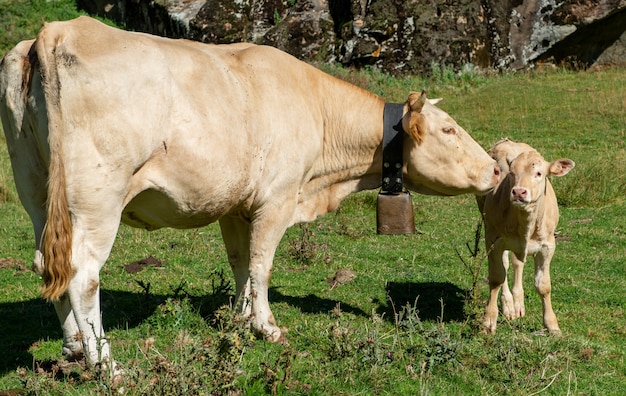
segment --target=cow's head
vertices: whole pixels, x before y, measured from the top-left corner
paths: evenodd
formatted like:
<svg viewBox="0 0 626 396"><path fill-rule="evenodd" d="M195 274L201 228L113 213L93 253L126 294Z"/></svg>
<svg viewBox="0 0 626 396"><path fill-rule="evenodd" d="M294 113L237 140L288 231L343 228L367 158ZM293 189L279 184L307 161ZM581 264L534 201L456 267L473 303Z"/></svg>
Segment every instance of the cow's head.
<svg viewBox="0 0 626 396"><path fill-rule="evenodd" d="M409 135L405 142L404 154L406 170L405 181L408 188L419 193L438 195L454 195L466 193L483 194L493 189L498 182L500 171L494 160L482 149L478 143L445 112L435 106L436 101L428 101L426 94L422 93L411 93L405 105L406 111L402 121L403 130Z"/></svg>
<svg viewBox="0 0 626 396"><path fill-rule="evenodd" d="M513 159L509 166L509 175L511 188L510 199L513 204L522 207L536 201L545 194L546 188L546 180L548 176L562 176L568 173L575 165L572 160L565 158L558 159L552 162L547 161L535 150L523 152Z"/></svg>

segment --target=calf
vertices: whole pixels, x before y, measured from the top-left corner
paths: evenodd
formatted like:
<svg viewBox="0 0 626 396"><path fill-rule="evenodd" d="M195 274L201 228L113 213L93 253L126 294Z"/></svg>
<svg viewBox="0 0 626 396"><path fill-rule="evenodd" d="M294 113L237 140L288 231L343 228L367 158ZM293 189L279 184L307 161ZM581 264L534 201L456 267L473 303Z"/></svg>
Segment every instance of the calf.
<svg viewBox="0 0 626 396"><path fill-rule="evenodd" d="M499 164L501 172L500 182L494 190L486 195L477 197L478 205L484 219L486 247L488 252L490 297L486 307L483 325L487 332L495 333L498 313L497 298L498 292L502 286L501 302L504 316L509 319L514 319L525 315L522 275L524 264L527 256L533 256L535 265L534 285L542 300L544 325L552 335L560 335L561 331L551 305L550 262L555 250L555 239L554 232L558 223L559 215L556 197L548 176L562 176L568 173L575 165L571 159L562 158L549 163L534 149L526 144L503 139L488 152ZM509 252L511 252L514 274L514 283L511 291L507 283L507 271L509 267Z"/></svg>

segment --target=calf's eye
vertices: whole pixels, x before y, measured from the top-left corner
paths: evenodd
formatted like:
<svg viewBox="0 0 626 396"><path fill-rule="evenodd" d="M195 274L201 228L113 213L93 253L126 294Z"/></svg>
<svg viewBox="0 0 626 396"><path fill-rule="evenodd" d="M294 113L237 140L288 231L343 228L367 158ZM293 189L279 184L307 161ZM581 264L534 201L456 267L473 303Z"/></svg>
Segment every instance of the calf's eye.
<svg viewBox="0 0 626 396"><path fill-rule="evenodd" d="M454 127L444 127L443 130L444 133L448 134L452 134L452 135L456 134L456 131Z"/></svg>

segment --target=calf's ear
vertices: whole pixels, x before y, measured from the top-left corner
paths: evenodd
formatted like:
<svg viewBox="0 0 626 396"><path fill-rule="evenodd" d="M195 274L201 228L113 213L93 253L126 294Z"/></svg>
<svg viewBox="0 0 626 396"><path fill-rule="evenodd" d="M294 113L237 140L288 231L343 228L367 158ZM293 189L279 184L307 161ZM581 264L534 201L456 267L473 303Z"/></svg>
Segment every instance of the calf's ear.
<svg viewBox="0 0 626 396"><path fill-rule="evenodd" d="M549 169L550 175L558 176L562 176L566 174L574 168L575 164L572 160L565 158L561 158L550 163L550 167Z"/></svg>

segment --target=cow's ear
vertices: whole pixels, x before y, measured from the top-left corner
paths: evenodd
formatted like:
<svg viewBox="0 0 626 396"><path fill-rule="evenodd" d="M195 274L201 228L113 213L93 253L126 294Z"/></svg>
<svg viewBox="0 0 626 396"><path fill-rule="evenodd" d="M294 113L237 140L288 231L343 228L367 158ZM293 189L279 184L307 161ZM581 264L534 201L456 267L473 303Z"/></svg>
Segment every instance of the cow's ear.
<svg viewBox="0 0 626 396"><path fill-rule="evenodd" d="M568 173L572 169L574 168L575 164L572 160L565 158L561 158L550 163L550 167L549 169L550 175L558 176L562 176Z"/></svg>
<svg viewBox="0 0 626 396"><path fill-rule="evenodd" d="M426 93L425 89L424 91L423 89L421 93L413 92L411 92L407 101L407 105L408 104L411 111L414 111L419 113L421 112L423 107L427 100Z"/></svg>
<svg viewBox="0 0 626 396"><path fill-rule="evenodd" d="M402 120L402 126L405 132L408 134L419 143L421 143L426 132L426 121L424 116L421 112L427 100L425 91L420 92L422 93L411 92L407 100L406 104L408 108L408 112L404 116Z"/></svg>
<svg viewBox="0 0 626 396"><path fill-rule="evenodd" d="M434 99L428 99L428 101L431 105L435 105L443 101L443 98L436 98Z"/></svg>

